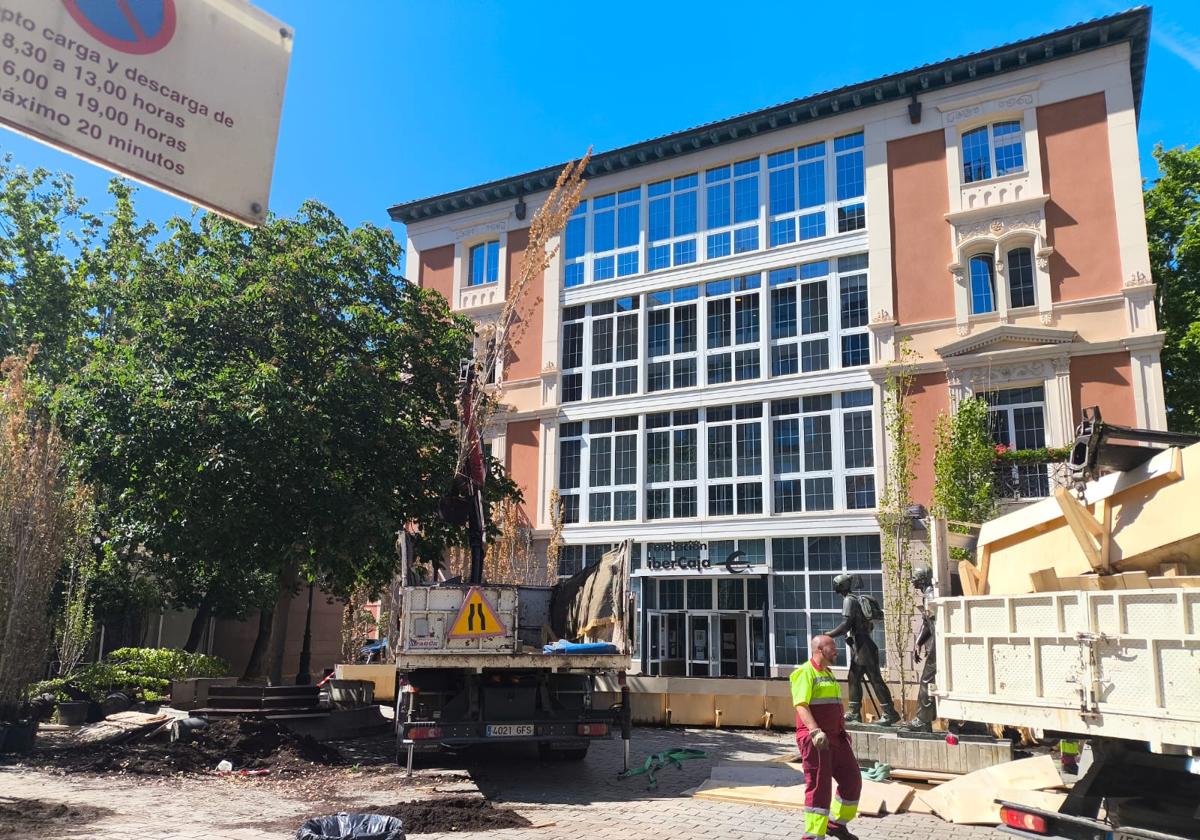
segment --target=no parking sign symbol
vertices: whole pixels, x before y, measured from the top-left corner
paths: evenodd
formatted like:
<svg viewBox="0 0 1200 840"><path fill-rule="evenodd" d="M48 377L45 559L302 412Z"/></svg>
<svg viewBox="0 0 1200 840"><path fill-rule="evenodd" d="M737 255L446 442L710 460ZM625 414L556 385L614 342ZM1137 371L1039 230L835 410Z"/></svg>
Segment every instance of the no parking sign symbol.
<svg viewBox="0 0 1200 840"><path fill-rule="evenodd" d="M145 55L156 52L168 44L175 33L176 15L174 0L63 0L63 4L72 17L89 34L108 47L128 54Z"/></svg>

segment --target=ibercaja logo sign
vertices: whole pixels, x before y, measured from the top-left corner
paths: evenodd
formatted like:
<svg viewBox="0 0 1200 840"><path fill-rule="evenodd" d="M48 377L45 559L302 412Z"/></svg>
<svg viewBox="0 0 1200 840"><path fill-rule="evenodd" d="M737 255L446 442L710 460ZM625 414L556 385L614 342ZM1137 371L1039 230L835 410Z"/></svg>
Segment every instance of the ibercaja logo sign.
<svg viewBox="0 0 1200 840"><path fill-rule="evenodd" d="M64 6L73 19L91 36L106 46L127 54L146 55L157 52L165 47L175 34L176 18L175 0L62 0Z"/></svg>
<svg viewBox="0 0 1200 840"><path fill-rule="evenodd" d="M648 554L658 553L670 555L665 559L660 559L650 556L647 561L647 568L651 570L690 570L699 571L713 568L713 563L709 555L708 544L703 542L671 542L669 543L653 543L648 546ZM744 559L745 553L741 551L734 551L727 556L722 564L726 571L733 574L745 572L750 568L750 564Z"/></svg>

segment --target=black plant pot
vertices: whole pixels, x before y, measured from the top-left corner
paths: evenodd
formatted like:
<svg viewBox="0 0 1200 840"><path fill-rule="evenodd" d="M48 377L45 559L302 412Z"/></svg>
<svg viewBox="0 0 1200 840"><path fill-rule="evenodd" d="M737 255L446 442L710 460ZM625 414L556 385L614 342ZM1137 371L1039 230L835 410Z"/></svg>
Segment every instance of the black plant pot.
<svg viewBox="0 0 1200 840"><path fill-rule="evenodd" d="M26 721L5 724L6 730L2 745L0 745L0 752L16 753L21 754L30 752L34 744L38 728L38 722L34 719Z"/></svg>
<svg viewBox="0 0 1200 840"><path fill-rule="evenodd" d="M59 722L65 725L76 726L86 723L89 715L89 708L91 704L88 702L67 701L58 703L58 714Z"/></svg>

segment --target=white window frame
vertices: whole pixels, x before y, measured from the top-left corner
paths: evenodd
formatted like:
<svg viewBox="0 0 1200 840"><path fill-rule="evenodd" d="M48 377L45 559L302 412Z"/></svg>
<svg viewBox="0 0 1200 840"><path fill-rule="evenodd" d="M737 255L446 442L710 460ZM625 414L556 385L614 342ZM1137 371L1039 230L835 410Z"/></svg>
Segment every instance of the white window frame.
<svg viewBox="0 0 1200 840"><path fill-rule="evenodd" d="M958 132L958 146L959 164L958 181L962 186L982 184L992 180L1022 175L1029 172L1028 150L1026 146L1026 128L1024 118L1018 115L997 116L989 121L961 127ZM995 129L996 125L1016 123L1019 130L1007 136L1016 137L1016 144L1021 146L1022 167L1000 174L997 165L997 146L995 142ZM967 157L965 153L965 141L967 136L984 128L988 146L988 164L990 174L985 177L968 179L967 174ZM1005 142L1006 146L1015 144Z"/></svg>
<svg viewBox="0 0 1200 840"><path fill-rule="evenodd" d="M675 373L677 362L692 359L695 371L694 384L681 387L685 389L698 387L704 380L705 372L701 370L702 351L706 333L706 321L701 317L704 310L702 289L698 283L657 292L648 293L643 296L643 306L645 314L642 320L643 343L645 348L643 364L645 368L644 381L644 393L660 393L677 390ZM695 349L676 351L676 310L692 306L695 313ZM650 345L651 313L669 311L667 353L652 356ZM668 387L651 390L650 365L666 362L670 375ZM685 296L695 290L695 296L689 299Z"/></svg>
<svg viewBox="0 0 1200 840"><path fill-rule="evenodd" d="M690 172L646 184L646 209L644 273L651 273L685 265L694 265L702 261L701 236L703 229L701 213L701 198L702 188L699 172ZM693 196L695 211L695 225L692 232L677 234L675 229L678 222L677 213L677 203L680 198L687 195ZM668 236L651 240L650 221L652 206L666 203ZM667 264L651 267L650 259L651 250L667 247ZM676 246L691 241L693 259L686 261L677 261ZM652 190L666 184L666 191L652 194ZM691 186L680 184L690 179Z"/></svg>
<svg viewBox="0 0 1200 840"><path fill-rule="evenodd" d="M704 346L702 371L698 381L707 386L714 386L759 380L764 377L763 350L762 298L763 292L761 273L718 279L704 284L702 289ZM729 301L729 343L716 348L710 344L709 321L709 302ZM757 336L751 340L739 342L737 321L738 307L740 301L753 302L751 310L757 320ZM730 377L726 382L709 382L709 359L719 355L729 355ZM752 352L758 355L758 376L739 378L737 362L739 353ZM721 284L729 284L729 290L719 290Z"/></svg>
<svg viewBox="0 0 1200 840"><path fill-rule="evenodd" d="M644 433L641 452L645 467L643 486L644 490L643 513L646 521L680 520L691 521L702 519L705 511L700 491L704 484L705 449L706 439L703 435L699 409L678 409L670 412L651 412L654 416L670 414L669 425L650 427L649 414L642 422ZM677 465L675 436L676 430L695 430L695 476L691 478L676 478ZM650 435L666 432L668 444L668 478L664 480L652 480L649 472ZM695 512L693 516L679 517L675 515L676 490L691 489L695 496ZM650 519L650 492L666 490L669 498L668 516ZM697 414L694 423L679 422L680 417L686 417L690 414Z"/></svg>
<svg viewBox="0 0 1200 840"><path fill-rule="evenodd" d="M770 460L766 411L762 402L756 402L706 407L703 412L703 430L700 444L703 448L703 467L705 479L702 505L706 518L727 517L765 516L771 514L766 484ZM717 477L712 474L712 462L709 456L710 431L715 429L728 429L730 433L731 457L729 475ZM744 430L752 427L757 427L759 437L758 472L742 474L740 467L738 451L739 439ZM733 511L726 514L718 514L713 511L708 489L717 486L727 486L732 489ZM757 484L759 488L759 507L757 511L743 510L738 493L739 485ZM711 413L727 408L730 413L729 419L714 420ZM739 409L744 416L739 417Z"/></svg>
<svg viewBox="0 0 1200 840"><path fill-rule="evenodd" d="M705 169L701 187L703 191L702 201L704 212L701 229L702 235L702 252L699 261L708 261L755 252L762 249L760 225L763 183L761 177L765 162L761 155L723 164ZM737 186L754 180L757 185L757 198L754 217L737 220ZM708 227L708 210L713 194L722 189L728 190L730 224ZM723 235L728 236L729 248L726 253L710 255L710 240ZM755 247L738 249L738 234L753 230Z"/></svg>

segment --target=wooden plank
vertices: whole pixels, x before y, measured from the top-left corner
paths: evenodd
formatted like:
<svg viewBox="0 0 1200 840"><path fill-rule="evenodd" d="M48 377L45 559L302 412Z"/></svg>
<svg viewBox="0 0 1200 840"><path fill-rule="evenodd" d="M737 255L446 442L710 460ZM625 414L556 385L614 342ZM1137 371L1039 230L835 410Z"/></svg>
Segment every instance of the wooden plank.
<svg viewBox="0 0 1200 840"><path fill-rule="evenodd" d="M962 774L934 771L910 769L906 768L893 768L891 772L891 776L898 779L935 782L947 782L960 777Z"/></svg>
<svg viewBox="0 0 1200 840"><path fill-rule="evenodd" d="M859 813L871 816L878 816L901 813L915 794L915 790L907 785L895 782L877 782L867 779L863 779L863 788L860 796Z"/></svg>
<svg viewBox="0 0 1200 840"><path fill-rule="evenodd" d="M964 596L975 596L979 594L976 572L975 566L970 561L964 560L959 563L958 569L960 581Z"/></svg>
<svg viewBox="0 0 1200 840"><path fill-rule="evenodd" d="M1100 551L1096 541L1101 537L1102 527L1085 508L1084 508L1070 491L1062 487L1057 487L1054 493L1054 497L1071 531L1093 570L1102 569Z"/></svg>
<svg viewBox="0 0 1200 840"><path fill-rule="evenodd" d="M1032 591L1036 593L1047 592L1055 592L1059 591L1059 580L1055 569L1051 568L1047 568L1030 573L1030 579Z"/></svg>
<svg viewBox="0 0 1200 840"><path fill-rule="evenodd" d="M1187 572L1187 564L1179 562L1165 562L1160 565L1160 575L1166 577L1186 576Z"/></svg>
<svg viewBox="0 0 1200 840"><path fill-rule="evenodd" d="M1120 580L1122 588L1129 590L1136 589L1150 589L1151 587L1149 576L1145 571L1134 571L1132 572L1124 572L1117 576Z"/></svg>
<svg viewBox="0 0 1200 840"><path fill-rule="evenodd" d="M1097 517L1101 526L1101 532L1099 536L1100 568L1102 572L1108 573L1112 571L1110 560L1112 521L1112 503L1110 498L1106 497L1097 503Z"/></svg>
<svg viewBox="0 0 1200 840"><path fill-rule="evenodd" d="M1057 766L1051 756L1043 755L990 767L970 773L948 782L922 795L925 802L942 818L955 823L972 824L978 823L987 824L998 822L998 811L993 801L1001 791L1038 791L1059 786L1062 782Z"/></svg>
<svg viewBox="0 0 1200 840"><path fill-rule="evenodd" d="M1191 589L1200 589L1200 576L1162 577L1155 577L1149 578L1151 588L1160 589L1180 588Z"/></svg>
<svg viewBox="0 0 1200 840"><path fill-rule="evenodd" d="M981 594L987 594L988 590L988 579L990 571L992 549L990 545L983 545L980 550L980 560L977 574L976 587L977 592Z"/></svg>

